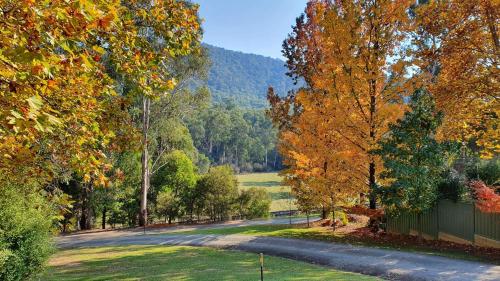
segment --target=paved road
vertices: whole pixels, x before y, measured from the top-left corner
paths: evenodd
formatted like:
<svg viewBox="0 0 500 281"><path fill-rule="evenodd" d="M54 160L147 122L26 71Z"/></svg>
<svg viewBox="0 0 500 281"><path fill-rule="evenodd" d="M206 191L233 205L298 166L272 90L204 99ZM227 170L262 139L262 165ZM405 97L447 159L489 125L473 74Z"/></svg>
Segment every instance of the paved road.
<svg viewBox="0 0 500 281"><path fill-rule="evenodd" d="M343 270L378 276L394 280L442 280L459 281L482 280L495 281L500 280L500 266L491 265L477 262L463 261L428 255L386 250L348 245L315 241L269 237L260 237L241 235L189 235L175 234L175 231L186 230L185 228L167 230L170 234L145 235L137 231L113 232L67 236L58 238L57 243L61 248L74 247L132 245L179 245L202 246L240 250L290 258L323 265ZM230 225L247 225L247 221ZM215 227L227 227L226 223ZM251 222L258 224L265 224L258 222Z"/></svg>

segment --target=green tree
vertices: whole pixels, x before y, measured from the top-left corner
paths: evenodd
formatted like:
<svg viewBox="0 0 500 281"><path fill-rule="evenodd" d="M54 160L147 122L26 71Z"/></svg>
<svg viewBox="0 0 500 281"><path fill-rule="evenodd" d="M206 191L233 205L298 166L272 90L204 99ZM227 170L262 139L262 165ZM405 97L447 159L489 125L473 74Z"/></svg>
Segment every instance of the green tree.
<svg viewBox="0 0 500 281"><path fill-rule="evenodd" d="M201 177L199 180L197 189L199 194L203 195L204 202L203 206L207 215L214 221L228 219L233 213L237 197L238 197L237 180L230 166L226 165L209 168L209 172Z"/></svg>
<svg viewBox="0 0 500 281"><path fill-rule="evenodd" d="M175 59L198 52L201 37L200 22L197 12L198 6L188 1L178 0L142 1L121 1L120 20L116 38L110 38L109 42L104 42L109 45L110 55L110 64L114 66L116 71L126 82L129 94L141 99L141 104L139 111L141 116L140 127L142 134L142 150L141 167L142 173L140 201L139 224L143 225L147 224L148 193L152 173L150 149L150 128L153 110L152 103L162 96L175 94L176 76L172 70Z"/></svg>
<svg viewBox="0 0 500 281"><path fill-rule="evenodd" d="M441 124L443 117L442 112L436 112L434 101L431 95L421 88L413 93L409 104L410 110L405 112L404 116L395 123L390 125L390 130L387 136L380 141L380 148L375 152L383 158L385 170L382 176L391 183L380 188L382 202L389 212L400 212L405 211L416 213L419 225L419 235L421 239L421 214L434 204L438 196L438 184L441 179L441 175L445 167L446 157L446 150L443 145L436 141L435 136L436 131Z"/></svg>
<svg viewBox="0 0 500 281"><path fill-rule="evenodd" d="M169 208L169 221L178 216L182 206L190 217L192 217L195 199L193 194L197 178L195 171L195 167L190 159L183 151L175 150L166 156L165 163L159 170L152 179L152 187L161 194L163 202L171 206L164 206L158 205L162 202L157 202L157 206L161 207L161 209ZM176 200L178 207L176 208L172 206L173 200L164 201L170 197Z"/></svg>
<svg viewBox="0 0 500 281"><path fill-rule="evenodd" d="M271 203L271 200L269 195L265 190L253 187L249 189L241 191L237 200L238 206L238 210L240 217L248 219L261 218L269 216L269 212Z"/></svg>
<svg viewBox="0 0 500 281"><path fill-rule="evenodd" d="M174 219L179 215L180 207L181 205L178 199L173 194L172 190L167 189L159 192L157 199L156 206L156 210L160 216L164 216L166 222L167 220L170 225Z"/></svg>

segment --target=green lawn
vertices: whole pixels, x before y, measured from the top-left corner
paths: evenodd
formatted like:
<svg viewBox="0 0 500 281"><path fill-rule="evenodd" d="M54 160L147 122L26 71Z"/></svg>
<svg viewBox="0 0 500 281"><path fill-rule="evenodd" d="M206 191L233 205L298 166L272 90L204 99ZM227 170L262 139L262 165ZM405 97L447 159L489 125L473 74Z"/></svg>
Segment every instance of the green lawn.
<svg viewBox="0 0 500 281"><path fill-rule="evenodd" d="M473 253L455 249L437 249L423 245L403 244L397 242L374 240L376 239L364 239L354 236L344 234L340 232L333 232L330 228L320 227L315 227L307 228L301 225L294 226L286 225L258 225L251 226L211 229L205 229L182 232L177 232L174 234L216 234L225 235L236 234L260 236L268 236L289 238L318 240L331 242L346 243L354 245L374 247L385 249L406 251L447 257L467 260L488 262L489 263L500 264L500 260L495 259L495 257L488 254L479 252Z"/></svg>
<svg viewBox="0 0 500 281"><path fill-rule="evenodd" d="M210 280L259 280L260 274L258 255L250 253L184 246L121 246L117 247L83 248L60 251L51 259L49 268L40 279L45 280L185 280L205 281ZM377 278L333 270L319 266L282 258L265 256L265 280L381 280Z"/></svg>
<svg viewBox="0 0 500 281"><path fill-rule="evenodd" d="M287 186L281 186L281 177L276 173L253 173L249 174L245 174L237 175L240 189L247 189L253 187L261 188L266 190L269 193L272 200L271 211L289 210L290 206L289 195L290 188ZM291 208L294 209L297 207L295 205L292 200Z"/></svg>

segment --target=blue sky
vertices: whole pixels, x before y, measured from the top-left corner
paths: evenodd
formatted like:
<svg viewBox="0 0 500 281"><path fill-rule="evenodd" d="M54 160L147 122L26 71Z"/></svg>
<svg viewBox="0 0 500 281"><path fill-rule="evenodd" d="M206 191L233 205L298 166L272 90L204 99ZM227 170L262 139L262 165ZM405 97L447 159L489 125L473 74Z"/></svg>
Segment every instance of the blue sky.
<svg viewBox="0 0 500 281"><path fill-rule="evenodd" d="M253 53L276 58L282 58L281 51L281 45L286 36L291 30L291 26L295 23L295 19L304 10L307 0L192 0L200 5L200 15L204 20L203 26L204 30L204 37L203 42L228 49L249 53Z"/></svg>

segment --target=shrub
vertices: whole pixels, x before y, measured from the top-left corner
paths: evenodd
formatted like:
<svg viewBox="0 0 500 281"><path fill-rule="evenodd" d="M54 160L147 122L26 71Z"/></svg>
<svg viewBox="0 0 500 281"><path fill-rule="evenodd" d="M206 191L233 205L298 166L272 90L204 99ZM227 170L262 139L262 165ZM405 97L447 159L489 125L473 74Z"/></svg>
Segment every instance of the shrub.
<svg viewBox="0 0 500 281"><path fill-rule="evenodd" d="M239 208L239 212L241 216L248 219L268 217L271 203L271 200L268 193L264 190L253 187L247 190L242 190L238 198Z"/></svg>
<svg viewBox="0 0 500 281"><path fill-rule="evenodd" d="M52 246L50 240L50 232L52 220L45 199L38 193L19 189L8 186L2 186L0 189L0 280L23 280L28 279L36 274L42 269L52 250Z"/></svg>
<svg viewBox="0 0 500 281"><path fill-rule="evenodd" d="M487 185L498 185L500 182L500 158L489 160L483 160L471 165L467 167L467 177L471 180L479 180L483 181Z"/></svg>
<svg viewBox="0 0 500 281"><path fill-rule="evenodd" d="M450 172L444 176L442 181L438 185L439 199L448 199L456 202L464 199L467 193L467 189L465 184L463 182L458 176Z"/></svg>
<svg viewBox="0 0 500 281"><path fill-rule="evenodd" d="M488 187L484 182L480 181L471 181L469 184L473 192L476 201L476 205L481 211L485 212L496 213L500 213L500 195L495 193L494 189L492 187Z"/></svg>
<svg viewBox="0 0 500 281"><path fill-rule="evenodd" d="M335 219L339 219L342 223L343 225L347 225L349 221L348 220L346 213L342 211L336 210L335 213Z"/></svg>

